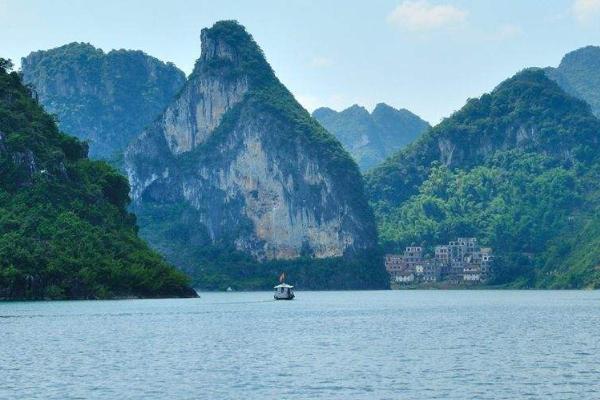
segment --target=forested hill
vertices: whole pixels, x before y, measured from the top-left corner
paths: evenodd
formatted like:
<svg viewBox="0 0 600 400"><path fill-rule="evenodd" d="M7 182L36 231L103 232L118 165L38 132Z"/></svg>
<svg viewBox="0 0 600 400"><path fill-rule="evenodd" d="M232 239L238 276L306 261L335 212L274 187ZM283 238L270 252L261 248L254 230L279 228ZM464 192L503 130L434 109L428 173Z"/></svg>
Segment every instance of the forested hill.
<svg viewBox="0 0 600 400"><path fill-rule="evenodd" d="M17 72L9 72L11 65L9 61L0 58L0 299L73 299L131 297L189 297L197 295L187 284L187 278L174 270L144 244L137 236L135 217L126 211L129 187L126 179L104 162L92 161L87 158L87 146L75 138L60 132L54 121L31 96L31 90L23 85Z"/></svg>
<svg viewBox="0 0 600 400"><path fill-rule="evenodd" d="M57 115L60 129L89 142L91 158L111 159L119 156L133 138L157 117L185 83L185 74L172 64L163 62L140 51L128 50L113 50L107 53L87 43L72 43L53 49L33 52L21 61L24 82L34 88L40 102L48 112Z"/></svg>
<svg viewBox="0 0 600 400"><path fill-rule="evenodd" d="M468 101L463 108L422 136L417 142L393 156L367 176L368 191L377 216L381 240L391 249L417 243L427 247L460 236L476 236L485 245L492 246L498 255L496 283L508 283L519 286L567 287L600 286L600 252L581 252L584 246L591 248L600 238L596 213L599 190L599 155L600 123L591 113L589 105L567 94L541 70L526 70L503 82L489 94ZM589 233L581 237L577 236L584 231Z"/></svg>
<svg viewBox="0 0 600 400"><path fill-rule="evenodd" d="M343 144L345 148L353 157L361 169L365 171L379 164L396 151L411 143L419 135L430 127L428 123L406 109L396 109L384 103L379 103L371 114L363 107L355 105L340 112L327 108L320 108L314 111L312 115L316 119Z"/></svg>
<svg viewBox="0 0 600 400"><path fill-rule="evenodd" d="M598 146L598 121L590 112L589 105L566 94L557 84L546 78L542 69L526 70L503 82L492 92L477 99L470 99L465 106L424 135L414 144L390 157L385 163L368 174L368 184L372 201L384 200L396 206L418 191L421 184L427 177L435 161L451 168L471 168L492 158L498 151L509 150L538 153L567 162L584 161L589 162L596 159L595 150Z"/></svg>

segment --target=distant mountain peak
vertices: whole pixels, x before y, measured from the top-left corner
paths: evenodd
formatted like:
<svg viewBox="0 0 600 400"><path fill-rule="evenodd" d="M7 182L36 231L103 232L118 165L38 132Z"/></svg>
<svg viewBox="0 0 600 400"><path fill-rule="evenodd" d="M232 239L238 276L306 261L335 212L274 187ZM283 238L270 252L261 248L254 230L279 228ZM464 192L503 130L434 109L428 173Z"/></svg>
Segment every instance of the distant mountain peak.
<svg viewBox="0 0 600 400"><path fill-rule="evenodd" d="M107 53L89 43L73 42L53 49L33 52L23 59L21 64L24 82L34 87L41 103L49 112L56 114L62 130L90 143L90 155L95 158L111 159L120 154L133 138L159 114L180 89L185 79L185 74L171 63L165 63L138 50L112 50Z"/></svg>
<svg viewBox="0 0 600 400"><path fill-rule="evenodd" d="M484 162L499 151L516 150L553 157L568 164L578 157L588 157L588 153L579 152L580 145L596 149L600 140L600 122L591 115L589 107L585 102L567 94L553 81L547 78L543 69L529 67L500 83L493 91L478 98L471 99L459 110L426 133L408 149L399 152L369 174L372 193L384 193L388 200L397 204L413 195L434 161L451 168L467 169Z"/></svg>
<svg viewBox="0 0 600 400"><path fill-rule="evenodd" d="M430 127L428 123L407 110L398 110L384 103L378 103L371 114L365 107L356 104L339 112L326 108L321 108L314 111L313 116L327 129L336 136L353 156L363 171L368 169L382 162L385 158L414 140L418 135Z"/></svg>
<svg viewBox="0 0 600 400"><path fill-rule="evenodd" d="M210 58L219 54L212 51L214 44L225 45L232 49L240 50L244 47L251 46L254 50L262 55L262 51L251 35L247 31L244 26L235 20L223 20L215 22L211 28L202 28L200 37L202 49L201 54L206 58Z"/></svg>
<svg viewBox="0 0 600 400"><path fill-rule="evenodd" d="M337 113L337 111L331 108L327 107L321 107L317 108L312 112L317 113L322 113L326 114Z"/></svg>
<svg viewBox="0 0 600 400"><path fill-rule="evenodd" d="M570 52L565 55L561 61L561 63L559 66L572 63L582 59L587 59L599 63L600 57L600 46L589 45Z"/></svg>
<svg viewBox="0 0 600 400"><path fill-rule="evenodd" d="M547 76L556 81L566 92L587 102L591 107L594 114L600 118L600 46L587 46L573 51L566 54L557 68L550 67L545 69Z"/></svg>
<svg viewBox="0 0 600 400"><path fill-rule="evenodd" d="M382 102L378 103L377 103L373 111L374 112L377 110L381 110L400 111L392 106L391 106L386 103Z"/></svg>
<svg viewBox="0 0 600 400"><path fill-rule="evenodd" d="M365 110L368 114L368 110L363 106L357 104L353 104L353 105L342 111L342 112L347 111L359 111L364 112Z"/></svg>

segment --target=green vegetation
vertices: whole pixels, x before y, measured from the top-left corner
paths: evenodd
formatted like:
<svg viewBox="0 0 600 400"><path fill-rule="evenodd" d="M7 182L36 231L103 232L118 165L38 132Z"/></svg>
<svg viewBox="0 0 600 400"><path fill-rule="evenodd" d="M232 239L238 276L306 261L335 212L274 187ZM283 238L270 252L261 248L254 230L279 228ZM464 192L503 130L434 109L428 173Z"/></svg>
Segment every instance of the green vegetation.
<svg viewBox="0 0 600 400"><path fill-rule="evenodd" d="M133 138L139 134L164 108L173 99L184 83L186 75L172 64L162 62L140 51L114 50L106 53L88 43L71 43L51 50L34 52L22 59L23 81L34 88L41 104L47 111L56 115L60 129L90 143L90 155L94 158L106 159L118 157Z"/></svg>
<svg viewBox="0 0 600 400"><path fill-rule="evenodd" d="M137 236L134 216L126 211L129 187L126 179L105 163L88 160L87 145L59 131L53 118L44 111L31 96L31 91L22 84L18 73L9 72L10 63L0 58L0 299L75 299L126 297L181 297L194 296L195 292L187 286L187 277L173 270L161 257L149 249Z"/></svg>
<svg viewBox="0 0 600 400"><path fill-rule="evenodd" d="M397 110L381 102L375 108L371 114L365 108L355 105L345 110L339 112L326 108L320 108L314 111L312 115L317 120L343 144L345 148L353 157L363 171L383 162L385 158L412 142L416 137L429 128L429 124L407 110Z"/></svg>
<svg viewBox="0 0 600 400"><path fill-rule="evenodd" d="M580 215L579 220L574 222L570 228L565 230L563 234L552 240L537 264L540 272L536 283L538 287L561 288L600 288L600 219L595 211L596 209Z"/></svg>
<svg viewBox="0 0 600 400"><path fill-rule="evenodd" d="M421 184L427 177L435 161L441 162L452 168L468 169L481 164L491 157L496 151L515 148L548 155L568 163L576 160L589 163L595 160L599 122L589 111L589 105L565 94L560 87L545 77L542 70L525 70L499 85L493 92L478 99L470 99L463 108L423 135L406 149L397 153L367 175L367 182L370 198L375 201L381 200L396 207L411 196L417 193Z"/></svg>
<svg viewBox="0 0 600 400"><path fill-rule="evenodd" d="M260 262L228 245L218 245L204 246L198 249L194 255L198 266L193 269L192 276L193 281L196 286L207 290L223 290L230 287L236 290L270 290L276 282L282 272L286 272L286 282L303 289L321 290L330 289L342 290L351 289L379 289L386 288L389 278L382 266L383 256L376 251L367 252L358 256L346 259L342 257L319 259L308 257L302 257L292 260L275 260Z"/></svg>
<svg viewBox="0 0 600 400"><path fill-rule="evenodd" d="M469 101L464 108L426 134L423 138L376 169L367 177L382 241L387 249L397 249L413 243L429 247L458 236L476 236L485 245L493 247L498 255L495 283L521 287L543 287L570 288L600 285L600 255L593 247L600 239L597 235L600 228L595 214L600 202L599 157L600 121L594 118L586 104L567 95L539 70L527 70L502 83L490 94Z"/></svg>

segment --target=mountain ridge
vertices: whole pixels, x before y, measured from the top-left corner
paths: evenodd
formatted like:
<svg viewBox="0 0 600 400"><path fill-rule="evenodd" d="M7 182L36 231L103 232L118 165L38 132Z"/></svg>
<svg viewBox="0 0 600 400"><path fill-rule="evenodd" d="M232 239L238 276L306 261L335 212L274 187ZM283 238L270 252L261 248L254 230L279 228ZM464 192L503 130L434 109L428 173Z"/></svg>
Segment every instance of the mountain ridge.
<svg viewBox="0 0 600 400"><path fill-rule="evenodd" d="M348 152L350 152L362 171L366 171L380 163L388 156L407 145L423 132L430 128L429 124L406 109L396 109L384 103L378 103L371 113L365 108L356 104L338 112L330 108L318 108L311 115L340 140Z"/></svg>

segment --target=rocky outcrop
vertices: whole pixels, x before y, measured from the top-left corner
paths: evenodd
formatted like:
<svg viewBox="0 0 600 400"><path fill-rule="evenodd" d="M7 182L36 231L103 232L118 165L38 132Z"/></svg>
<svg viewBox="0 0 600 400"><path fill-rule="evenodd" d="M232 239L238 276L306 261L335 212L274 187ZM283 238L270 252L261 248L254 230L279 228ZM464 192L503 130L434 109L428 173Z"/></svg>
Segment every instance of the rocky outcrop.
<svg viewBox="0 0 600 400"><path fill-rule="evenodd" d="M115 50L105 53L89 44L81 43L72 43L51 50L34 52L22 59L22 70L24 82L33 87L40 102L46 110L56 115L62 130L89 142L91 156L97 158L112 158L119 156L132 139L160 113L172 100L185 82L185 75L172 64L164 63L139 51Z"/></svg>
<svg viewBox="0 0 600 400"><path fill-rule="evenodd" d="M161 119L161 126L170 149L173 154L180 154L191 150L206 141L211 133L219 125L224 114L236 104L240 102L248 89L248 77L242 75L233 77L229 79L223 75L202 73L202 69L207 68L210 63L217 60L225 61L235 65L240 63L239 56L233 47L223 42L210 37L204 30L201 36L201 55L194 80L194 84L186 85L174 103L170 104Z"/></svg>
<svg viewBox="0 0 600 400"><path fill-rule="evenodd" d="M125 160L135 210L142 222L142 233L169 258L176 261L181 254L170 253L168 242L185 237L188 248L225 243L259 260L293 259L303 256L318 258L350 257L376 246L376 234L372 214L364 196L361 176L355 164L337 141L319 126L276 78L258 46L244 28L235 22L223 21L201 32L202 52L193 72L178 97L152 125L147 128L127 150ZM193 265L193 255L187 258Z"/></svg>

